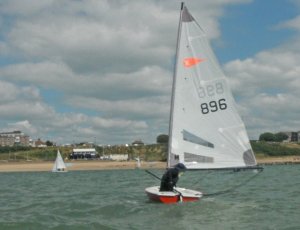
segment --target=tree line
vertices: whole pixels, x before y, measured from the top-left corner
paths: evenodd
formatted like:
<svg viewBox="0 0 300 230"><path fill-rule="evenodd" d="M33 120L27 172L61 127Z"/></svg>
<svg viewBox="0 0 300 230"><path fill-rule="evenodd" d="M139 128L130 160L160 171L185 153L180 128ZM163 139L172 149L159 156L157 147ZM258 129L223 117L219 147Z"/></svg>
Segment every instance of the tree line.
<svg viewBox="0 0 300 230"><path fill-rule="evenodd" d="M259 136L259 141L276 142L281 142L288 139L288 135L282 132L274 133L276 134L269 132L265 132ZM169 139L169 136L165 134L161 134L157 136L157 143L160 144L167 144Z"/></svg>
<svg viewBox="0 0 300 230"><path fill-rule="evenodd" d="M266 132L264 133L259 136L259 140L261 141L274 142L281 142L288 139L288 135L282 132L279 132L274 134L270 132Z"/></svg>
<svg viewBox="0 0 300 230"><path fill-rule="evenodd" d="M266 156L290 156L295 155L299 156L300 154L300 148L296 146L290 147L292 146L285 145L281 143L275 142L269 143L271 142L259 141L251 141L251 145L255 154L262 154Z"/></svg>
<svg viewBox="0 0 300 230"><path fill-rule="evenodd" d="M103 154L107 155L112 154L128 154L129 158L132 159L139 157L147 161L152 161L157 160L162 161L166 161L167 157L168 147L167 143L169 138L167 134L162 134L157 137L156 144L147 145L139 146L131 146L127 147L123 146L112 146L104 149L98 146L96 148L99 156ZM274 134L270 133L265 133L260 135L260 141L250 141L255 154L262 154L266 156L277 156L296 155L300 156L300 145L290 145L279 143L288 138L286 134L278 133ZM26 159L28 158L33 160L37 159L42 160L54 160L56 155L57 148L50 147L44 148L35 148L23 146L13 146L9 147L7 146L5 147L0 147L0 160L14 159L19 160ZM59 147L62 154L64 158L69 156L72 150L72 147Z"/></svg>

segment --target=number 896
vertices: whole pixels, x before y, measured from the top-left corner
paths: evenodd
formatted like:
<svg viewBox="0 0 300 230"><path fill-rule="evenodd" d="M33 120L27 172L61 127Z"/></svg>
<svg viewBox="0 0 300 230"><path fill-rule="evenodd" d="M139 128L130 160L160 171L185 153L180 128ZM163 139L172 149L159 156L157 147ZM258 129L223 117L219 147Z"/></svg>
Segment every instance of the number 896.
<svg viewBox="0 0 300 230"><path fill-rule="evenodd" d="M223 110L227 109L227 107L226 100L223 98L217 101L211 101L208 103L203 103L200 105L202 114L208 114L210 112L217 112L219 110Z"/></svg>

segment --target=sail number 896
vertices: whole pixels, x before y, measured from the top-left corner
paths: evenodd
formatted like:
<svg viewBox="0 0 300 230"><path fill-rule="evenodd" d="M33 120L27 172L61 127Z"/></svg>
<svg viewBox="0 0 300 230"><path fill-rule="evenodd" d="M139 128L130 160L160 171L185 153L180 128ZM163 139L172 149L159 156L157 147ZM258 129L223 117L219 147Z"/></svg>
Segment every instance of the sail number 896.
<svg viewBox="0 0 300 230"><path fill-rule="evenodd" d="M219 110L223 110L227 109L227 106L226 101L223 97L223 99L219 99L218 101L211 101L208 103L203 103L200 105L202 114L208 114L210 112L217 112Z"/></svg>

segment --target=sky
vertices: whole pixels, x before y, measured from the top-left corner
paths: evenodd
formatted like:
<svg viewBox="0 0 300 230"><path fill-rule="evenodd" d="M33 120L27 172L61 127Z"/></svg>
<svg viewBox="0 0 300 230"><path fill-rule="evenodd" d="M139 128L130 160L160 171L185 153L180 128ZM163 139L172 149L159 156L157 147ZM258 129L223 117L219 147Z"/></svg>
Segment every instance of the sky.
<svg viewBox="0 0 300 230"><path fill-rule="evenodd" d="M158 134L168 134L171 92L180 4L178 0L33 0L0 0L0 132L20 130L34 139L50 140L58 144L66 144L82 142L94 142L99 145L120 144L127 144L139 139L148 144L155 143ZM185 2L191 13L206 32L223 70L228 79L250 139L257 139L262 132L300 131L300 0L186 0Z"/></svg>

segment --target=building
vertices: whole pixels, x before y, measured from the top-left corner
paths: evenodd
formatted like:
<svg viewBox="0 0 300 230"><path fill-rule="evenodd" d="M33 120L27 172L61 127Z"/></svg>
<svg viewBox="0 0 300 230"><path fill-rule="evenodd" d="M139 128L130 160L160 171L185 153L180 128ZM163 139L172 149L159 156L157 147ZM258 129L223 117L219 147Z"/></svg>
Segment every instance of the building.
<svg viewBox="0 0 300 230"><path fill-rule="evenodd" d="M136 140L133 142L132 143L133 146L143 146L144 144L144 142L143 141L139 139L140 140Z"/></svg>
<svg viewBox="0 0 300 230"><path fill-rule="evenodd" d="M128 161L129 159L128 154L110 154L109 157L110 160L119 161Z"/></svg>
<svg viewBox="0 0 300 230"><path fill-rule="evenodd" d="M289 132L282 132L288 136L288 139L285 141L290 142L299 142L300 140L300 131L296 132L292 132L293 131Z"/></svg>
<svg viewBox="0 0 300 230"><path fill-rule="evenodd" d="M70 159L87 159L96 158L97 153L95 148L83 148L81 149L73 149L71 154L70 155Z"/></svg>
<svg viewBox="0 0 300 230"><path fill-rule="evenodd" d="M15 131L11 132L4 132L0 133L0 146L13 146L18 145L25 146L29 146L30 142L29 140L30 140L29 136L25 134L20 131Z"/></svg>
<svg viewBox="0 0 300 230"><path fill-rule="evenodd" d="M42 148L47 147L46 142L42 141L39 137L38 140L35 141L33 147L37 147Z"/></svg>
<svg viewBox="0 0 300 230"><path fill-rule="evenodd" d="M104 155L100 156L100 160L104 160L117 161L128 161L129 159L129 155L127 154L111 154L107 155Z"/></svg>

